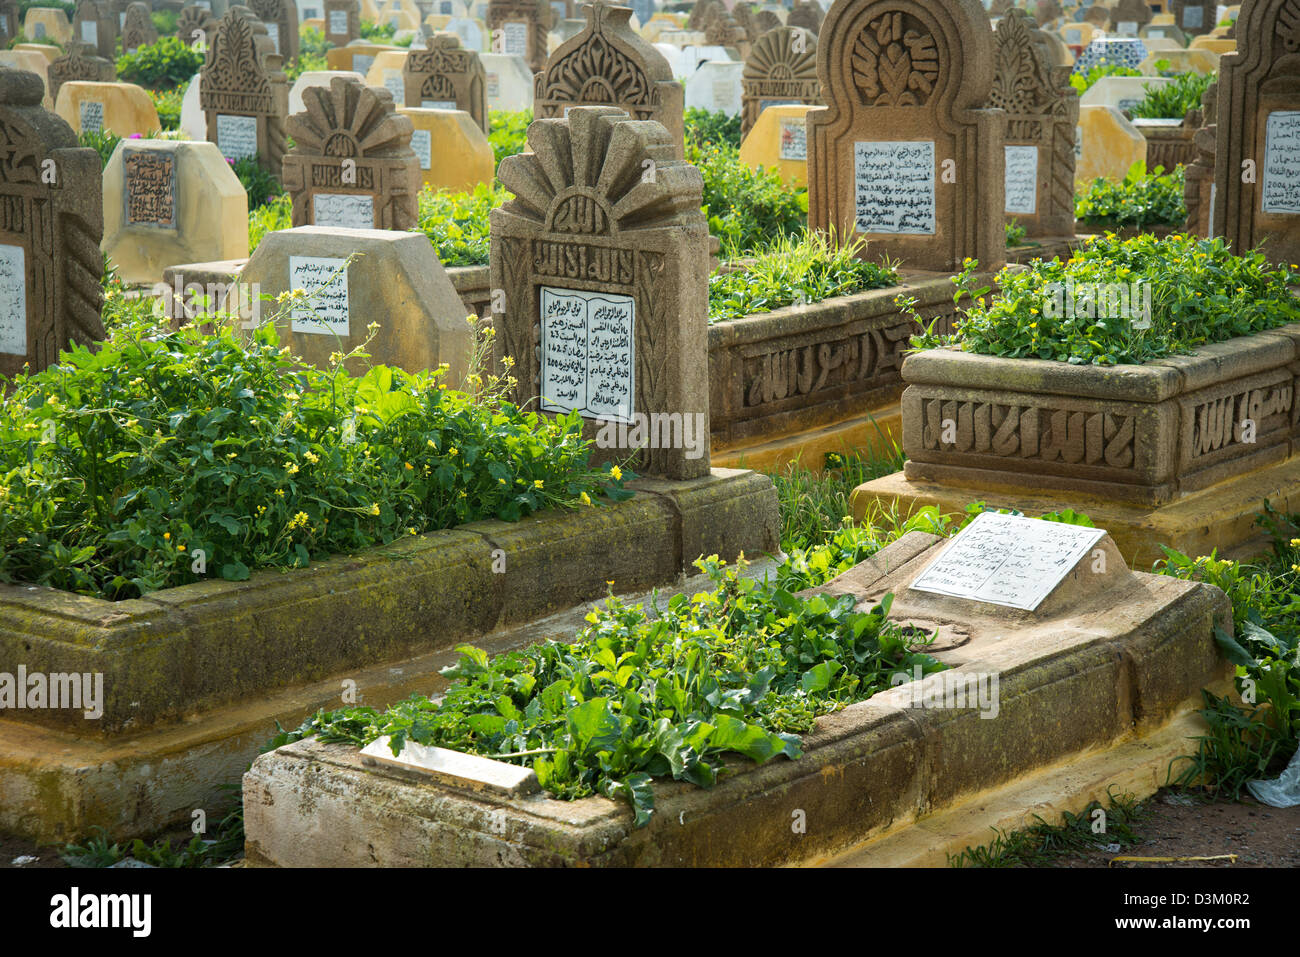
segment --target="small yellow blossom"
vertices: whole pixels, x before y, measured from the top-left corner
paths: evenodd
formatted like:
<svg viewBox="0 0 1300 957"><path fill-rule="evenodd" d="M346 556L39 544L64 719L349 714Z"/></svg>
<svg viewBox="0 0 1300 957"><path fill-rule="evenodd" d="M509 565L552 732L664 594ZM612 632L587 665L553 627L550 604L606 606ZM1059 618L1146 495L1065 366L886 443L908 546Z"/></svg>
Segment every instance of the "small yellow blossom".
<svg viewBox="0 0 1300 957"><path fill-rule="evenodd" d="M580 499L584 505L588 505L592 504L591 500L587 492L583 491L581 494Z"/></svg>
<svg viewBox="0 0 1300 957"><path fill-rule="evenodd" d="M376 516L380 515L380 506L376 503L372 503L370 510L370 514Z"/></svg>
<svg viewBox="0 0 1300 957"><path fill-rule="evenodd" d="M288 474L293 475L298 473L299 467L295 462L286 462L285 465Z"/></svg>
<svg viewBox="0 0 1300 957"><path fill-rule="evenodd" d="M448 451L449 456L456 456L458 453L458 449L455 447L451 447Z"/></svg>
<svg viewBox="0 0 1300 957"><path fill-rule="evenodd" d="M276 490L275 494L279 497L283 497L285 493L283 489L276 489Z"/></svg>
<svg viewBox="0 0 1300 957"><path fill-rule="evenodd" d="M310 464L317 464L319 461L319 457L312 452L309 451L304 454L304 456Z"/></svg>
<svg viewBox="0 0 1300 957"><path fill-rule="evenodd" d="M544 486L544 480L539 479L534 481L534 487L541 490Z"/></svg>
<svg viewBox="0 0 1300 957"><path fill-rule="evenodd" d="M610 470L610 474L613 479L617 481L622 479L622 473L618 466L613 466Z"/></svg>
<svg viewBox="0 0 1300 957"><path fill-rule="evenodd" d="M409 462L405 462L404 466L406 470L414 470L414 466Z"/></svg>
<svg viewBox="0 0 1300 957"><path fill-rule="evenodd" d="M180 552L184 552L186 547L185 545L178 545L177 547L177 551Z"/></svg>
<svg viewBox="0 0 1300 957"><path fill-rule="evenodd" d="M165 540L170 540L170 532L165 532L163 536Z"/></svg>

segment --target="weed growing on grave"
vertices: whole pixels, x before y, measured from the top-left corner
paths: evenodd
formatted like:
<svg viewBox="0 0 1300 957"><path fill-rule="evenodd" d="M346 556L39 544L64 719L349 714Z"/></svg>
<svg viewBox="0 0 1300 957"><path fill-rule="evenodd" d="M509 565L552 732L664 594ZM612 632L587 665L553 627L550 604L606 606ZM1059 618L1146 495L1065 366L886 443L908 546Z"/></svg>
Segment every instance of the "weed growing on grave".
<svg viewBox="0 0 1300 957"><path fill-rule="evenodd" d="M836 244L820 232L797 237L782 237L734 271L716 273L709 279L709 322L725 321L796 304L807 305L838 296L896 285L900 279L893 265L872 263L857 257L866 247L860 237L843 244Z"/></svg>
<svg viewBox="0 0 1300 957"><path fill-rule="evenodd" d="M261 166L256 157L247 157L232 161L227 160L246 191L248 208L251 213L285 195L285 191L277 178Z"/></svg>
<svg viewBox="0 0 1300 957"><path fill-rule="evenodd" d="M1015 221L1008 221L1005 225L1005 230L1006 244L1007 248L1013 248L1025 245L1027 233L1026 227Z"/></svg>
<svg viewBox="0 0 1300 957"><path fill-rule="evenodd" d="M171 90L184 85L200 70L204 63L204 53L196 50L175 36L173 28L172 35L162 36L154 43L141 46L133 53L123 53L116 61L117 76L120 81L136 84L150 90Z"/></svg>
<svg viewBox="0 0 1300 957"><path fill-rule="evenodd" d="M544 419L504 400L492 381L472 372L473 395L446 387L442 370L414 375L380 365L359 376L346 372L369 359L363 344L322 369L299 363L277 342L274 316L241 342L226 324L207 336L194 325L174 331L141 321L121 324L94 351L77 346L40 374L15 376L0 408L0 581L34 583L117 600L211 576L243 581L256 567L305 567L310 561L488 517L512 521L547 507L583 507L602 495L622 500L627 472L592 466L579 415Z"/></svg>
<svg viewBox="0 0 1300 957"><path fill-rule="evenodd" d="M250 255L268 234L282 230L292 228L292 198L285 192L254 208L250 204L249 221L249 243Z"/></svg>
<svg viewBox="0 0 1300 957"><path fill-rule="evenodd" d="M703 209L708 220L710 233L720 239L727 258L735 258L769 247L786 236L799 236L806 232L808 201L806 188L791 189L774 170L753 170L740 160L737 147L716 143L697 145L687 143L686 160L698 168L703 176Z"/></svg>
<svg viewBox="0 0 1300 957"><path fill-rule="evenodd" d="M911 340L916 349L954 345L966 351L1009 358L1036 358L1079 364L1145 363L1161 357L1195 351L1196 347L1278 327L1300 319L1300 300L1291 289L1300 279L1295 267L1274 269L1259 250L1233 256L1221 239L1208 240L1182 234L1160 239L1148 234L1124 240L1112 234L1093 240L1066 262L1034 260L1027 268L1002 270L995 279L1000 293L990 298L988 287L974 288L979 263L968 260L958 277L955 303L964 299L951 336L936 336L931 329ZM1064 293L1069 290L1112 289L1129 299L1130 311L1110 309L1094 295L1071 302ZM1139 317L1131 290L1139 289L1141 301L1150 287L1151 315ZM1142 328L1136 319L1149 317L1149 328Z"/></svg>
<svg viewBox="0 0 1300 957"><path fill-rule="evenodd" d="M106 167L115 149L123 138L107 130L88 130L81 132L78 136L78 144L83 147L94 148L99 155L102 169Z"/></svg>
<svg viewBox="0 0 1300 957"><path fill-rule="evenodd" d="M302 73L312 71L324 71L328 69L326 53L332 46L325 38L323 31L317 28L300 26L298 53L296 57L285 64L284 71L290 83L296 80Z"/></svg>
<svg viewBox="0 0 1300 957"><path fill-rule="evenodd" d="M742 143L741 130L741 117L721 111L710 111L698 108L687 108L684 113L685 140L689 147L700 148L710 144L731 147L738 150Z"/></svg>
<svg viewBox="0 0 1300 957"><path fill-rule="evenodd" d="M772 478L777 490L782 521L781 548L788 553L795 549L807 549L827 543L853 514L850 498L853 491L858 485L901 469L905 457L898 442L880 431L877 446L867 451L853 450L826 454L823 470L813 471L797 459Z"/></svg>
<svg viewBox="0 0 1300 957"><path fill-rule="evenodd" d="M1183 119L1188 111L1201 108L1203 93L1217 79L1213 73L1186 72L1175 75L1172 83L1148 86L1145 97L1130 112L1134 118Z"/></svg>
<svg viewBox="0 0 1300 957"><path fill-rule="evenodd" d="M1184 171L1181 165L1168 175L1160 165L1149 173L1144 162L1139 161L1132 166L1122 181L1100 178L1093 180L1075 200L1075 215L1080 222L1090 227L1113 228L1160 226L1181 226L1187 217L1184 195Z"/></svg>
<svg viewBox="0 0 1300 957"><path fill-rule="evenodd" d="M526 147L526 132L533 119L533 113L531 109L520 111L489 110L489 140L494 152L495 163L498 167L503 158L523 152Z"/></svg>
<svg viewBox="0 0 1300 957"><path fill-rule="evenodd" d="M487 265L489 257L489 212L513 197L504 187L480 184L471 192L455 193L423 189L418 196L418 229L428 237L439 260L447 267Z"/></svg>
<svg viewBox="0 0 1300 957"><path fill-rule="evenodd" d="M70 866L80 868L106 868L125 860L135 860L159 868L195 868L216 866L239 857L242 852L244 840L242 799L219 823L212 838L207 838L196 835L187 842L179 842L174 848L170 839L159 839L151 843L137 838L125 846L115 842L110 844L103 828L97 826L92 828L94 835L82 844L70 843L63 846L59 856Z"/></svg>
<svg viewBox="0 0 1300 957"><path fill-rule="evenodd" d="M179 129L180 120L184 90L180 87L170 90L161 91L149 90L149 95L153 102L158 115L162 131L174 131Z"/></svg>
<svg viewBox="0 0 1300 957"><path fill-rule="evenodd" d="M1139 76L1143 75L1139 69L1106 63L1091 68L1084 73L1075 73L1070 76L1069 81L1080 97L1098 81L1109 76Z"/></svg>
<svg viewBox="0 0 1300 957"><path fill-rule="evenodd" d="M894 675L931 674L945 667L924 651L930 640L885 619L893 596L868 612L855 611L855 597L797 596L771 582L743 578L714 556L695 563L713 582L712 591L671 598L653 620L643 606L629 606L612 594L604 606L588 615L589 626L570 643L545 643L492 658L478 648L459 646L460 662L441 673L453 682L437 702L416 695L383 713L362 706L316 715L279 743L314 734L325 740L363 745L389 734L396 754L406 741L452 748L534 768L543 789L565 800L600 794L631 803L637 827L648 823L654 808L653 778L671 777L709 788L722 770L722 755L733 751L760 763L778 756L798 758L802 753L798 734L811 730L816 717L889 688Z"/></svg>
<svg viewBox="0 0 1300 957"><path fill-rule="evenodd" d="M154 10L151 15L151 20L159 36L176 35L179 15L177 10Z"/></svg>

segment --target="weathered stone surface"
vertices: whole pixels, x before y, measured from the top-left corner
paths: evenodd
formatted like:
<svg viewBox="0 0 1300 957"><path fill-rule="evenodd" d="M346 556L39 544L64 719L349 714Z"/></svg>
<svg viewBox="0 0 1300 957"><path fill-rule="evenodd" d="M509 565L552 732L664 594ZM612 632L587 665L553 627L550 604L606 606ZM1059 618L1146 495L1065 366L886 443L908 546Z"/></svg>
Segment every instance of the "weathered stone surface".
<svg viewBox="0 0 1300 957"><path fill-rule="evenodd" d="M222 18L208 48L205 64L201 72L200 104L206 116L207 139L215 143L227 159L255 157L263 168L278 177L286 147L285 128L288 100L288 83L275 54L264 54L259 40L266 42L265 28L236 8Z"/></svg>
<svg viewBox="0 0 1300 957"><path fill-rule="evenodd" d="M1196 111L1188 111L1187 125L1194 128L1192 160L1185 169L1184 201L1189 214L1184 229L1205 239L1210 236L1212 206L1216 192L1214 183L1217 139L1217 82L1210 84L1202 97L1202 108L1198 119Z"/></svg>
<svg viewBox="0 0 1300 957"><path fill-rule="evenodd" d="M364 83L365 76L355 71L305 71L298 76L289 91L288 106L288 115L304 112L305 108L303 93L308 87L323 87L328 88L331 80L335 77L349 78Z"/></svg>
<svg viewBox="0 0 1300 957"><path fill-rule="evenodd" d="M633 32L629 24L630 8L597 4L586 6L587 28L558 47L535 80L534 109L537 119L562 118L575 106L609 106L626 112L635 120L655 120L665 127L673 137L677 158L684 156L683 89L674 77L668 62L651 44Z"/></svg>
<svg viewBox="0 0 1300 957"><path fill-rule="evenodd" d="M1211 32L1216 27L1218 0L1170 0L1170 9L1174 14L1176 23L1185 35L1194 37Z"/></svg>
<svg viewBox="0 0 1300 957"><path fill-rule="evenodd" d="M195 4L189 4L182 9L177 20L177 38L187 45L192 45L200 42L205 43L215 34L218 21L211 11Z"/></svg>
<svg viewBox="0 0 1300 957"><path fill-rule="evenodd" d="M64 83L70 81L85 81L101 83L116 82L116 71L112 60L94 54L94 47L73 41L69 44L67 52L49 64L47 74L50 97L57 103L59 87Z"/></svg>
<svg viewBox="0 0 1300 957"><path fill-rule="evenodd" d="M371 43L357 39L344 47L326 50L327 65L330 71L353 71L367 75L376 58L382 51L398 50L399 48L389 45Z"/></svg>
<svg viewBox="0 0 1300 957"><path fill-rule="evenodd" d="M1094 83L1079 100L1081 107L1109 105L1123 112L1133 110L1147 95L1149 91L1163 87L1175 81L1171 78L1155 77L1106 76Z"/></svg>
<svg viewBox="0 0 1300 957"><path fill-rule="evenodd" d="M72 26L72 38L64 47L70 49L73 44L84 44L90 47L92 53L112 61L115 56L115 43L118 31L116 22L107 6L94 0L79 0L75 9Z"/></svg>
<svg viewBox="0 0 1300 957"><path fill-rule="evenodd" d="M61 45L65 44L73 37L72 28L63 9L37 7L28 8L23 20L24 34L27 39L33 41L51 40Z"/></svg>
<svg viewBox="0 0 1300 957"><path fill-rule="evenodd" d="M702 181L699 171L677 158L679 145L660 123L633 120L614 108L574 108L567 119L539 119L528 129L532 152L503 159L497 176L517 198L491 213L492 287L504 291L503 311L493 308L498 360L513 357L517 401L551 411L578 410L586 417L585 429L593 436L617 424L673 415L689 429L708 423L707 314L708 232L700 209ZM687 480L708 473L708 453L692 458L681 447L640 449L635 458L637 473ZM578 354L565 357L563 343L575 322L584 330ZM631 449L600 449L599 454L624 459ZM599 377L570 368L575 364L587 371L594 364ZM612 326L607 336L597 335L606 322Z"/></svg>
<svg viewBox="0 0 1300 957"><path fill-rule="evenodd" d="M817 48L815 34L798 27L779 27L763 34L757 39L749 56L745 59L742 77L742 137L749 133L766 107L774 105L795 103L812 106L821 104L820 83L817 74Z"/></svg>
<svg viewBox="0 0 1300 957"><path fill-rule="evenodd" d="M1150 50L1156 50L1161 48L1152 45L1149 41L1160 40L1167 40L1176 45L1171 48L1180 50L1186 47L1188 39L1179 27L1173 23L1157 23L1153 22L1140 30L1139 35Z"/></svg>
<svg viewBox="0 0 1300 957"><path fill-rule="evenodd" d="M144 3L132 3L127 6L125 19L121 33L122 48L124 53L135 53L140 47L157 42L157 32L152 23L149 5Z"/></svg>
<svg viewBox="0 0 1300 957"><path fill-rule="evenodd" d="M544 0L489 0L485 21L490 33L493 53L522 56L535 74L545 69L547 57L546 35L550 17L550 11Z"/></svg>
<svg viewBox="0 0 1300 957"><path fill-rule="evenodd" d="M800 105L772 105L763 110L757 122L744 138L740 150L740 160L752 168L764 168L777 171L785 182L794 187L804 186L807 180L806 115L812 107Z"/></svg>
<svg viewBox="0 0 1300 957"><path fill-rule="evenodd" d="M19 6L17 0L5 0L0 3L0 45L7 46L11 40L18 38L21 34L21 19L18 13Z"/></svg>
<svg viewBox="0 0 1300 957"><path fill-rule="evenodd" d="M111 82L70 81L61 84L55 110L71 127L81 133L89 131L110 131L121 137L150 135L161 128L153 101L144 89L134 84Z"/></svg>
<svg viewBox="0 0 1300 957"><path fill-rule="evenodd" d="M488 102L486 74L476 51L462 48L458 37L450 33L439 33L434 36L425 50L413 50L406 59L403 72L404 98L403 106L438 109L455 109L467 112L484 133L488 133Z"/></svg>
<svg viewBox="0 0 1300 957"><path fill-rule="evenodd" d="M343 47L360 38L360 6L357 0L324 0L325 38L336 47Z"/></svg>
<svg viewBox="0 0 1300 957"><path fill-rule="evenodd" d="M821 6L814 0L796 0L790 9L785 21L786 27L795 27L807 30L817 36L821 31L824 15Z"/></svg>
<svg viewBox="0 0 1300 957"><path fill-rule="evenodd" d="M994 40L988 17L977 0L958 0L935 7L908 0L874 0L833 5L818 46L818 72L827 106L808 113L809 227L843 237L864 236L871 245L862 255L897 258L910 268L952 270L970 256L993 268L1005 261L1003 116L987 109L994 73Z"/></svg>
<svg viewBox="0 0 1300 957"><path fill-rule="evenodd" d="M458 110L429 109L414 107L401 107L396 111L413 124L411 144L416 155L423 185L435 190L443 189L455 192L471 191L480 184L491 184L495 177L495 157L490 142L468 113Z"/></svg>
<svg viewBox="0 0 1300 957"><path fill-rule="evenodd" d="M1067 23L1061 28L1060 34L1064 42L1068 45L1079 48L1080 52L1089 45L1101 33L1093 25L1085 22Z"/></svg>
<svg viewBox="0 0 1300 957"><path fill-rule="evenodd" d="M989 105L1005 111L1006 213L1025 227L1027 237L1074 235L1074 191L1075 139L1079 105L1076 93L1068 81L1069 67L1053 65L1046 36L1023 11L1012 11L1000 21L996 32L997 66Z"/></svg>
<svg viewBox="0 0 1300 957"><path fill-rule="evenodd" d="M280 55L285 62L297 58L299 47L299 24L294 0L248 0L248 5L256 16L266 26L274 54Z"/></svg>
<svg viewBox="0 0 1300 957"><path fill-rule="evenodd" d="M1138 36L1140 29L1151 21L1153 14L1151 7L1145 0L1119 0L1110 10L1109 31L1118 36Z"/></svg>
<svg viewBox="0 0 1300 957"><path fill-rule="evenodd" d="M160 280L166 265L248 257L249 248L247 233L247 195L239 180L214 144L206 142L154 140L125 140L118 145L104 171L104 238L101 246L126 283L150 283Z"/></svg>
<svg viewBox="0 0 1300 957"><path fill-rule="evenodd" d="M1113 106L1080 106L1075 173L1075 185L1086 184L1099 177L1123 179L1134 163L1146 161L1146 140L1123 114Z"/></svg>
<svg viewBox="0 0 1300 957"><path fill-rule="evenodd" d="M4 284L0 315L0 375L12 376L27 367L34 373L57 361L58 352L72 343L91 344L105 334L100 320L102 261L99 246L103 231L101 166L95 150L79 147L76 135L63 119L41 107L43 87L39 76L25 71L0 70L0 202L0 280Z"/></svg>

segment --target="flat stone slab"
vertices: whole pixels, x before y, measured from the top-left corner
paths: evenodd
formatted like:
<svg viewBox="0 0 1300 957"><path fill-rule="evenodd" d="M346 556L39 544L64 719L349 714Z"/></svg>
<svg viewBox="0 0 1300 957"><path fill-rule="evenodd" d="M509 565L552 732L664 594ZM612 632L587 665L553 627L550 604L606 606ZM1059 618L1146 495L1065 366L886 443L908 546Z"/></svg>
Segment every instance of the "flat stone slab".
<svg viewBox="0 0 1300 957"><path fill-rule="evenodd" d="M408 770L444 785L492 792L508 796L534 793L540 788L535 772L531 769L454 750L423 745L412 741L406 742L396 756L392 753L390 736L385 735L360 750L364 763Z"/></svg>
<svg viewBox="0 0 1300 957"><path fill-rule="evenodd" d="M870 606L887 592L896 595L890 617L937 633L931 652L953 668L883 692L820 719L804 740L804 757L756 766L737 755L711 790L671 781L655 781L655 814L645 828L634 828L629 807L601 797L566 802L541 793L511 798L412 780L383 767L367 768L357 748L304 740L259 757L244 778L246 848L249 864L289 866L757 866L800 863L833 854L1035 771L1151 734L1199 706L1201 687L1220 687L1232 671L1214 646L1213 626L1231 628L1231 604L1213 586L1129 571L1107 536L1096 544L1101 556L1082 560L1033 613L915 591L907 586L935 556L945 540L913 532L821 588L827 594L851 594ZM977 707L941 706L954 683L998 677L996 698Z"/></svg>

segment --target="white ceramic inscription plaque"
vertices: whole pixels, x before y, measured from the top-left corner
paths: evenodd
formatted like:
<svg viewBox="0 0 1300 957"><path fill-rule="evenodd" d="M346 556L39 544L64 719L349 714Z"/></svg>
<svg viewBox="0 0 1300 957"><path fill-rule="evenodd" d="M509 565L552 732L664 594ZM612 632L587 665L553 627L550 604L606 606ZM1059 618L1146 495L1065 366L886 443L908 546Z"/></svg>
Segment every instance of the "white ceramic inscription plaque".
<svg viewBox="0 0 1300 957"><path fill-rule="evenodd" d="M217 136L217 144L224 158L234 160L256 156L258 152L257 133L257 118L252 116L218 114L216 118Z"/></svg>
<svg viewBox="0 0 1300 957"><path fill-rule="evenodd" d="M313 197L313 224L317 226L368 229L375 228L373 197L367 194L348 193L344 194L316 193Z"/></svg>
<svg viewBox="0 0 1300 957"><path fill-rule="evenodd" d="M27 322L25 256L24 247L15 245L0 245L0 353L27 356Z"/></svg>
<svg viewBox="0 0 1300 957"><path fill-rule="evenodd" d="M100 132L103 128L104 103L97 101L82 101L79 108L80 118L80 132Z"/></svg>
<svg viewBox="0 0 1300 957"><path fill-rule="evenodd" d="M979 515L948 544L911 584L912 589L1033 611L1103 536L1104 530L984 511Z"/></svg>
<svg viewBox="0 0 1300 957"><path fill-rule="evenodd" d="M1265 158L1261 194L1262 211L1271 214L1300 214L1300 111L1273 111L1267 117Z"/></svg>
<svg viewBox="0 0 1300 957"><path fill-rule="evenodd" d="M1017 214L1031 215L1036 212L1038 150L1036 146L1005 146L1005 212Z"/></svg>
<svg viewBox="0 0 1300 957"><path fill-rule="evenodd" d="M864 233L935 234L935 145L933 141L911 141L907 142L856 142L854 150L856 229Z"/></svg>
<svg viewBox="0 0 1300 957"><path fill-rule="evenodd" d="M291 315L291 332L299 333L348 336L350 332L346 260L341 258L289 256L289 288L307 290L309 301L294 308Z"/></svg>
<svg viewBox="0 0 1300 957"><path fill-rule="evenodd" d="M455 101L436 100L421 100L421 108L452 110L458 109L457 105Z"/></svg>
<svg viewBox="0 0 1300 957"><path fill-rule="evenodd" d="M634 299L630 296L542 287L540 291L541 359L541 409L560 413L576 410L586 417L632 423L634 399Z"/></svg>
<svg viewBox="0 0 1300 957"><path fill-rule="evenodd" d="M97 22L91 20L81 21L81 40L85 43L96 45L98 40L97 33Z"/></svg>
<svg viewBox="0 0 1300 957"><path fill-rule="evenodd" d="M411 141L412 150L416 153L422 170L429 170L431 166L431 130L414 130Z"/></svg>
<svg viewBox="0 0 1300 957"><path fill-rule="evenodd" d="M329 13L329 23L328 32L332 34L341 34L346 35L348 32L348 16L346 11L342 10L331 10Z"/></svg>
<svg viewBox="0 0 1300 957"><path fill-rule="evenodd" d="M524 22L505 22L502 27L503 52L507 55L515 55L527 58L528 24Z"/></svg>
<svg viewBox="0 0 1300 957"><path fill-rule="evenodd" d="M806 121L802 118L788 119L782 118L779 125L780 132L779 159L784 160L807 161Z"/></svg>

